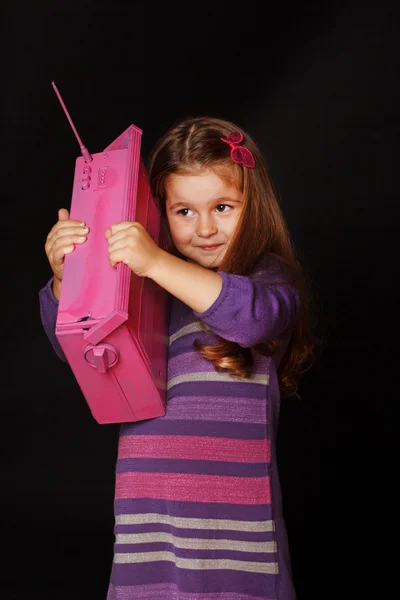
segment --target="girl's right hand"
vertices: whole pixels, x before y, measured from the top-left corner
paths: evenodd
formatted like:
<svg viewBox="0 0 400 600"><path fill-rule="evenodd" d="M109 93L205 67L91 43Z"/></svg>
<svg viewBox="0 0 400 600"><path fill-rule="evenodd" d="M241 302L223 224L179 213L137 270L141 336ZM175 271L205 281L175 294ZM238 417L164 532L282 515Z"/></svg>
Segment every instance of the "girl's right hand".
<svg viewBox="0 0 400 600"><path fill-rule="evenodd" d="M54 275L54 288L60 288L63 275L64 261L65 255L73 252L76 244L81 244L85 242L89 231L83 222L69 219L69 212L65 209L60 209L58 212L59 221L53 226L47 237L45 245L45 250L49 263Z"/></svg>

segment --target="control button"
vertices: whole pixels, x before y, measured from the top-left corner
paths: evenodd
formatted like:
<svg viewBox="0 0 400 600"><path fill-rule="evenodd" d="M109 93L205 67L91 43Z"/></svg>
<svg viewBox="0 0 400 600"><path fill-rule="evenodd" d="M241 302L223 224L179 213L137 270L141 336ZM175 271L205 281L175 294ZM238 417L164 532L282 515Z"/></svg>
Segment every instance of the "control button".
<svg viewBox="0 0 400 600"><path fill-rule="evenodd" d="M90 181L91 179L92 178L88 175L84 175L82 178L82 181Z"/></svg>
<svg viewBox="0 0 400 600"><path fill-rule="evenodd" d="M83 171L84 174L90 174L92 170L90 166L84 166Z"/></svg>
<svg viewBox="0 0 400 600"><path fill-rule="evenodd" d="M105 373L110 368L116 364L119 358L118 350L110 344L102 343L95 346L90 344L84 348L84 358L89 365L95 368L101 373Z"/></svg>
<svg viewBox="0 0 400 600"><path fill-rule="evenodd" d="M87 190L90 186L90 185L89 181L82 181L82 185L81 186L82 190Z"/></svg>

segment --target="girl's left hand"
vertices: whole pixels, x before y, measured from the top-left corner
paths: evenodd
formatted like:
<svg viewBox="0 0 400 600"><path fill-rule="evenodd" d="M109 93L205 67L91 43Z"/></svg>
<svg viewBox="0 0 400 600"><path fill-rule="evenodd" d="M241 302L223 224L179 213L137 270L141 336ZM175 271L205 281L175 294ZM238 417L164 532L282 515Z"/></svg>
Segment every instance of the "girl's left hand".
<svg viewBox="0 0 400 600"><path fill-rule="evenodd" d="M129 266L132 271L137 275L143 277L148 277L151 269L158 259L162 251L152 239L143 226L137 222L120 222L105 231L105 236L109 244L109 262L111 266L116 266L117 263L121 262Z"/></svg>

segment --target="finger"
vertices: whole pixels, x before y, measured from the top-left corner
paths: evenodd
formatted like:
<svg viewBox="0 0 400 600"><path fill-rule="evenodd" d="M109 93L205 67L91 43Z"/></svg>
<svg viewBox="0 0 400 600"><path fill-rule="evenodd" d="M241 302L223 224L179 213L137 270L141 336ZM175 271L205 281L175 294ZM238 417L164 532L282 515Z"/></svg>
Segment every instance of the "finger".
<svg viewBox="0 0 400 600"><path fill-rule="evenodd" d="M130 229L124 229L117 232L113 234L108 237L108 242L109 246L110 246L122 240L125 240L125 244L128 239L133 237L135 234L135 232L129 228Z"/></svg>
<svg viewBox="0 0 400 600"><path fill-rule="evenodd" d="M87 227L71 225L69 225L65 227L61 227L56 231L57 235L57 239L62 238L67 236L71 236L75 235L76 236L87 235L89 231Z"/></svg>
<svg viewBox="0 0 400 600"><path fill-rule="evenodd" d="M57 249L63 246L69 246L73 244L81 244L85 242L87 238L87 236L83 235L78 235L74 234L72 235L68 235L57 238L54 242L53 246L53 250Z"/></svg>
<svg viewBox="0 0 400 600"><path fill-rule="evenodd" d="M46 250L49 256L59 250L60 248L72 245L74 248L74 244L84 244L88 236L82 235L71 234L73 235L67 235L56 238L53 242L49 242L47 246Z"/></svg>
<svg viewBox="0 0 400 600"><path fill-rule="evenodd" d="M111 227L111 234L108 238L109 244L113 244L116 241L125 238L137 239L137 236L140 236L143 229L141 225L137 223L126 223L117 225L125 225L122 227L117 228L119 229L114 230L114 226Z"/></svg>
<svg viewBox="0 0 400 600"><path fill-rule="evenodd" d="M47 241L48 241L58 235L58 231L59 232L68 228L80 228L84 226L86 226L82 223L84 222L78 221L64 220L66 221L58 221L52 228L47 236Z"/></svg>
<svg viewBox="0 0 400 600"><path fill-rule="evenodd" d="M132 227L136 227L140 224L133 222L118 222L120 223L116 223L111 226L111 234L113 235L118 232L126 229Z"/></svg>
<svg viewBox="0 0 400 600"><path fill-rule="evenodd" d="M60 221L63 220L69 220L70 214L67 209L63 208L60 208L58 212L58 218Z"/></svg>
<svg viewBox="0 0 400 600"><path fill-rule="evenodd" d="M52 228L47 237L46 241L50 243L56 239L61 236L77 234L75 235L85 235L89 232L89 228L87 226L83 226L81 221L75 221L68 220L64 221L60 221Z"/></svg>
<svg viewBox="0 0 400 600"><path fill-rule="evenodd" d="M125 237L121 237L121 238L114 240L110 245L109 243L108 250L109 254L117 250L125 250L132 251L132 245L128 243L128 239Z"/></svg>
<svg viewBox="0 0 400 600"><path fill-rule="evenodd" d="M51 247L48 254L49 259L50 263L56 266L60 266L63 261L64 255L73 252L77 244L79 245L85 243L87 237L83 236L67 236L58 239Z"/></svg>
<svg viewBox="0 0 400 600"><path fill-rule="evenodd" d="M62 246L53 251L51 256L50 258L50 262L54 267L58 267L62 265L63 264L65 255L69 254L73 252L75 248L76 247L72 244L73 245Z"/></svg>
<svg viewBox="0 0 400 600"><path fill-rule="evenodd" d="M115 266L119 263L123 263L129 265L129 260L126 252L124 248L120 248L111 252L109 256L109 262L111 266Z"/></svg>

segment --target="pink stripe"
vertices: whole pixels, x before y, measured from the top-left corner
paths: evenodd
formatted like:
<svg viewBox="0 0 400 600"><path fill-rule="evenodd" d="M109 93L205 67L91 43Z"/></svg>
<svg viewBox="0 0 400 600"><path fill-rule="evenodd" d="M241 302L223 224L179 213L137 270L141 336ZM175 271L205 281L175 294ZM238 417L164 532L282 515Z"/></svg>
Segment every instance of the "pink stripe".
<svg viewBox="0 0 400 600"><path fill-rule="evenodd" d="M259 463L270 462L270 440L242 440L227 438L180 436L141 436L129 435L120 437L118 458L155 458L205 460L222 461L244 463Z"/></svg>
<svg viewBox="0 0 400 600"><path fill-rule="evenodd" d="M116 483L115 498L146 498L182 501L213 502L250 505L271 503L270 477L266 476L261 478L231 477L176 473L149 473L128 472L116 474Z"/></svg>
<svg viewBox="0 0 400 600"><path fill-rule="evenodd" d="M212 421L220 421L236 423L258 423L265 424L267 421L267 410L265 401L258 399L226 396L222 397L189 396L179 395L169 399L168 406L168 410L164 418L166 420L189 420Z"/></svg>
<svg viewBox="0 0 400 600"><path fill-rule="evenodd" d="M139 598L142 600L166 600L166 598L173 600L270 600L264 596L257 596L239 593L235 593L233 598L232 592L221 592L215 593L211 592L205 593L183 592L174 584L163 583L161 584L138 585L132 586L115 586L110 584L107 597L107 600L131 600L134 598Z"/></svg>

